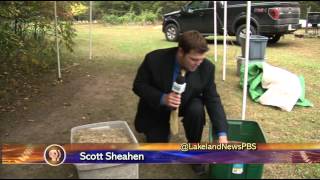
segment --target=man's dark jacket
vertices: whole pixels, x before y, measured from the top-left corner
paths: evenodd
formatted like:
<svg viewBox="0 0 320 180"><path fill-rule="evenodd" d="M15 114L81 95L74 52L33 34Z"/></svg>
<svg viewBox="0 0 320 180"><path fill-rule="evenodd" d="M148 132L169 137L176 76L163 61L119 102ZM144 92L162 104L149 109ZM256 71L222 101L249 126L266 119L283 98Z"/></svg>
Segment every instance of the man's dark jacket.
<svg viewBox="0 0 320 180"><path fill-rule="evenodd" d="M169 126L170 109L166 106L160 104L160 98L163 93L170 93L172 89L174 65L178 48L170 48L164 49L156 50L147 54L143 62L139 68L133 85L133 90L140 98L137 112L135 120L135 127L138 132L145 132L153 128ZM215 67L211 62L205 59L197 69L196 71L186 73L186 81L187 85L185 91L182 95L180 110L182 113L185 106L194 98L201 98L205 104L215 132L227 132L228 124L227 126L226 116L219 96L216 90L216 86L214 82Z"/></svg>

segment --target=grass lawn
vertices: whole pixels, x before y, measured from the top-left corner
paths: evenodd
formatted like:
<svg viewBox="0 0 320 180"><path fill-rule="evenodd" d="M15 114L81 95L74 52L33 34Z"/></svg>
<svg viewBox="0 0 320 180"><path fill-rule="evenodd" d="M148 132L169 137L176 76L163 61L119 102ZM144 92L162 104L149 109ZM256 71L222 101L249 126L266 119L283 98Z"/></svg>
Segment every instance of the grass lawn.
<svg viewBox="0 0 320 180"><path fill-rule="evenodd" d="M304 76L306 84L306 98L310 100L315 106L311 108L295 107L292 112L286 112L274 107L264 106L254 102L250 99L247 100L247 108L246 119L257 121L263 129L268 143L320 143L320 81L319 77L320 73L320 39L300 39L296 38L292 35L287 35L276 44L267 48L266 53L267 62L273 65L287 70L296 74ZM173 47L178 44L166 41L160 26L112 26L94 25L93 30L93 51L94 61L102 65L106 65L106 71L116 72L118 71L125 72L121 79L133 80L137 69L143 59L145 54L155 49ZM236 74L236 56L241 55L241 50L239 46L233 45L228 45L227 70L226 81L222 81L222 58L223 50L222 37L218 37L221 39L218 46L218 61L214 62L216 65L216 83L226 111L228 119L241 119L242 91L239 86L239 78ZM320 164L265 164L264 178L315 178L320 177ZM71 61L80 62L88 60L89 52L89 26L85 25L77 25L76 27L78 36L76 38L75 53L70 56ZM131 94L126 101L134 104L138 101L137 97ZM213 54L214 48L212 43L209 44L211 49L208 55L209 59L213 60ZM135 107L125 111L132 116L135 114ZM208 136L208 132L206 129L203 140L207 140ZM124 89L125 92L132 93L130 89ZM123 90L121 86L118 90Z"/></svg>

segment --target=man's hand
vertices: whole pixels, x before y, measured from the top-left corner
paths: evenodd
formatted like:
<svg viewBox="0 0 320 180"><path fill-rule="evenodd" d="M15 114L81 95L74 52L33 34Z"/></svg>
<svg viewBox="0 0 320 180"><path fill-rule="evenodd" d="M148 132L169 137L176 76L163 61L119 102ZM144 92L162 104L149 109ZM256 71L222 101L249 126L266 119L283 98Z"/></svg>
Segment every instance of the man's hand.
<svg viewBox="0 0 320 180"><path fill-rule="evenodd" d="M219 136L219 143L222 144L228 143L228 141L227 136Z"/></svg>
<svg viewBox="0 0 320 180"><path fill-rule="evenodd" d="M165 105L167 105L169 107L174 109L179 108L179 107L181 103L181 95L177 94L173 92L172 92L168 94L165 94L164 97L164 101Z"/></svg>

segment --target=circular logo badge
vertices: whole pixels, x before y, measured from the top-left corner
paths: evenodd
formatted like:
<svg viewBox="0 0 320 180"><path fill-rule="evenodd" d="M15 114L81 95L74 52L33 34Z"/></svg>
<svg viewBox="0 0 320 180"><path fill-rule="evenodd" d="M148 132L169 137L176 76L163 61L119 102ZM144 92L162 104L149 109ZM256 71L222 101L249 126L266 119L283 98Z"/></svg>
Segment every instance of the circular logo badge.
<svg viewBox="0 0 320 180"><path fill-rule="evenodd" d="M44 159L46 163L52 166L58 166L65 162L66 157L66 153L65 149L61 146L56 144L54 144L47 147L44 152Z"/></svg>

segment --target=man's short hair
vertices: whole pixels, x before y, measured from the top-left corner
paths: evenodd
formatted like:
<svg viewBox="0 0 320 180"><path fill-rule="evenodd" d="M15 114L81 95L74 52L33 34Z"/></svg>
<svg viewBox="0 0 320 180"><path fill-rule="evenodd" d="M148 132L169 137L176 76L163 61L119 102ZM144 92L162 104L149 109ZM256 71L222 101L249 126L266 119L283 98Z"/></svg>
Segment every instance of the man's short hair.
<svg viewBox="0 0 320 180"><path fill-rule="evenodd" d="M178 47L182 48L185 54L189 53L192 50L196 51L198 53L204 53L208 51L209 49L206 40L198 31L192 30L193 31L188 31L184 32L180 38L179 37Z"/></svg>

